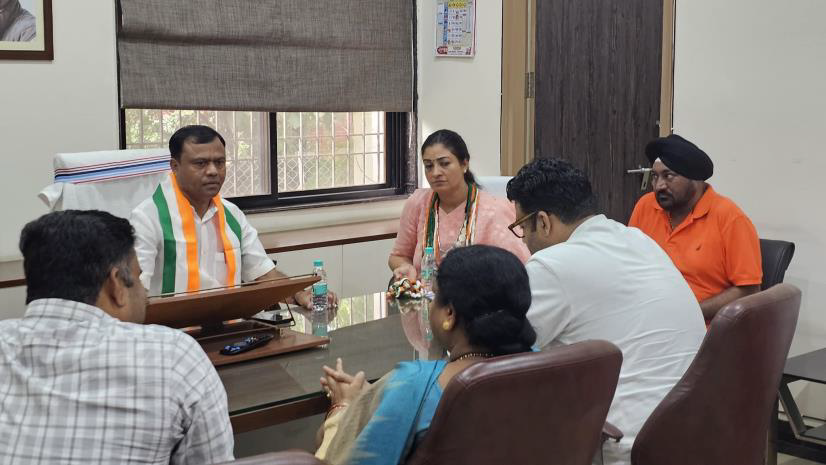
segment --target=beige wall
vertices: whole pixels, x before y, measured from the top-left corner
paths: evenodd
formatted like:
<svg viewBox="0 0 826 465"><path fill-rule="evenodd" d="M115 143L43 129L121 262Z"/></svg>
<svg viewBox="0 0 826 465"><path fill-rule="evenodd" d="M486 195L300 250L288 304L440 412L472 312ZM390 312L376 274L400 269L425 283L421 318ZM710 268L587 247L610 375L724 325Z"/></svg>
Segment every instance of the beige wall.
<svg viewBox="0 0 826 465"><path fill-rule="evenodd" d="M785 280L803 289L803 304L791 353L797 354L826 346L826 318L824 314L826 289L826 219L823 214L826 191L822 176L826 169L826 153L823 142L826 128L826 4L821 0L797 0L780 2L767 0L677 0L674 131L695 141L709 153L715 163L715 174L711 182L719 192L735 200L752 219L762 237L795 241L797 250ZM810 413L823 418L826 414L826 402L813 403L813 387L800 394L812 407ZM819 399L826 398L820 390Z"/></svg>
<svg viewBox="0 0 826 465"><path fill-rule="evenodd" d="M436 130L445 128L455 130L466 140L471 156L471 170L480 175L499 175L501 83L502 0L487 0L477 1L477 54L472 58L457 58L435 57L434 49L435 19L436 0L419 0L417 4L418 10L418 55L419 127L420 141Z"/></svg>
<svg viewBox="0 0 826 465"><path fill-rule="evenodd" d="M20 230L26 222L45 212L46 208L36 197L37 192L52 180L52 155L60 151L68 152L117 148L118 142L117 84L115 74L114 1L95 0L83 2L53 1L54 27L54 62L20 61L0 61L0 107L4 115L0 119L0 156L6 167L0 171L0 198L7 199L3 220L0 224L0 260L18 258L17 242Z"/></svg>

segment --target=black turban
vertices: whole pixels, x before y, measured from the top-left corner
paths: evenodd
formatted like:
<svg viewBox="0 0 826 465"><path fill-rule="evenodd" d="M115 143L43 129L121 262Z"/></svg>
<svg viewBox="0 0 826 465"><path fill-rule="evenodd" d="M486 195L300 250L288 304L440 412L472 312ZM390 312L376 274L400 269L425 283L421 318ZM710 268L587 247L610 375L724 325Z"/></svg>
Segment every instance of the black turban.
<svg viewBox="0 0 826 465"><path fill-rule="evenodd" d="M653 140L645 147L645 154L652 164L659 158L669 169L686 178L704 181L711 177L713 173L713 163L707 154L694 144L676 134L671 135Z"/></svg>

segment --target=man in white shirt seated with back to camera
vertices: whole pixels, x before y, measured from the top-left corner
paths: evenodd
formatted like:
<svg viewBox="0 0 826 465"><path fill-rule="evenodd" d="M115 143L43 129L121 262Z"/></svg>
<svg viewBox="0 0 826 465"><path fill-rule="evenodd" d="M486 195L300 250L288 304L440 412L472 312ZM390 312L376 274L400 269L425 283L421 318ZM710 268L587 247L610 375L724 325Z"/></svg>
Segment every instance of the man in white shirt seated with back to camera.
<svg viewBox="0 0 826 465"><path fill-rule="evenodd" d="M161 326L140 324L145 318L146 291L137 279L140 271L134 250L134 232L128 221L105 212L72 210L50 213L24 226L20 241L27 286L25 317L0 321L0 463L27 464L75 463L92 464L215 464L233 459L233 434L228 415L227 396L215 368L195 340L181 331Z"/></svg>
<svg viewBox="0 0 826 465"><path fill-rule="evenodd" d="M267 255L256 231L239 208L219 195L226 173L225 141L219 133L206 125L183 126L172 135L169 141L171 171L169 177L161 182L152 196L141 203L133 210L130 220L136 231L136 251L142 271L141 280L152 296L234 285L246 282L284 277ZM306 308L312 307L311 293L306 290L295 294L291 300ZM335 295L330 292L331 303L335 306Z"/></svg>
<svg viewBox="0 0 826 465"><path fill-rule="evenodd" d="M682 275L659 245L638 229L629 228L598 213L590 183L584 173L564 161L555 159L536 159L522 168L507 186L508 198L516 203L517 220L510 229L522 238L533 255L526 265L532 292L532 304L527 316L536 329L538 347L597 339L610 341L622 349L623 361L617 388L607 419L625 433L620 443L609 442L604 446L605 464L630 464L630 450L636 436L648 416L682 376L692 361L705 335L705 328L697 301Z"/></svg>

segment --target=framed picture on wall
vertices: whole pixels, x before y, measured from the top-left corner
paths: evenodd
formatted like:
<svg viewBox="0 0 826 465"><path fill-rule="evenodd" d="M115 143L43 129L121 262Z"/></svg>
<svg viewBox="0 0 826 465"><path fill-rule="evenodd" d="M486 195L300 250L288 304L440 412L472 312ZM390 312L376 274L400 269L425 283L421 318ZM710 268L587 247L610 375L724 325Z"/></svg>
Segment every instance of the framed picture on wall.
<svg viewBox="0 0 826 465"><path fill-rule="evenodd" d="M7 60L53 60L52 25L52 0L0 0L0 59Z"/></svg>

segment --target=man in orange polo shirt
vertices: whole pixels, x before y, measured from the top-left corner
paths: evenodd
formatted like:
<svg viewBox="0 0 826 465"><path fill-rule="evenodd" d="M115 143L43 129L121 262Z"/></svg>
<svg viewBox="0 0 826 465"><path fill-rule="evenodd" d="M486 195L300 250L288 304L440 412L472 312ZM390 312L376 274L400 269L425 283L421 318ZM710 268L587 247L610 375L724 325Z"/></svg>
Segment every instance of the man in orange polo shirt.
<svg viewBox="0 0 826 465"><path fill-rule="evenodd" d="M713 163L704 151L680 136L673 134L667 137L656 139L647 145L645 152L652 165L652 192L645 195L639 200L632 214L629 225L640 229L652 238L666 251L685 278L699 302L706 321L710 321L721 308L733 300L759 291L762 278L762 267L759 240L755 228L749 219L733 201L718 194L706 181L713 173Z"/></svg>

